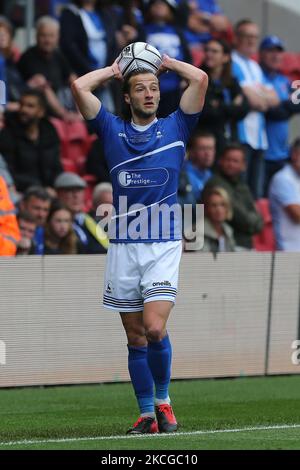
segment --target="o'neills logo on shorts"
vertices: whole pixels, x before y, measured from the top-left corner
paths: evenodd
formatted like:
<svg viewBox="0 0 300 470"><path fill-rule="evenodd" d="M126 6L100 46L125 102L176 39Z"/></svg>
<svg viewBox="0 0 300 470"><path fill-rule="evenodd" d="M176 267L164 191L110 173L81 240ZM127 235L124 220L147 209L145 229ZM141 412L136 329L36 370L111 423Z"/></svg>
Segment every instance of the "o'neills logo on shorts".
<svg viewBox="0 0 300 470"><path fill-rule="evenodd" d="M130 170L123 170L118 173L118 181L120 186L128 188L154 187L166 184L169 179L169 175L168 171L164 168L152 168L150 169L138 169L134 171Z"/></svg>
<svg viewBox="0 0 300 470"><path fill-rule="evenodd" d="M159 286L171 286L171 283L168 281L165 281L161 282L155 282L151 285L154 287Z"/></svg>

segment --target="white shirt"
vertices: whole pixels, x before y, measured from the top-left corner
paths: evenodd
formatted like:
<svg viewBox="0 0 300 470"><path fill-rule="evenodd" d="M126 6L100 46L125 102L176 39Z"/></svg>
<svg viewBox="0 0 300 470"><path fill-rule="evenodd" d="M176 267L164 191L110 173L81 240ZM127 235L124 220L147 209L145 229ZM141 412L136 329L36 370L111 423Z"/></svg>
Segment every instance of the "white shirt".
<svg viewBox="0 0 300 470"><path fill-rule="evenodd" d="M300 251L300 224L293 221L284 208L292 204L300 204L300 176L289 163L283 169L276 173L271 182L269 194L270 204L276 241L277 249L285 251L291 251L296 252Z"/></svg>

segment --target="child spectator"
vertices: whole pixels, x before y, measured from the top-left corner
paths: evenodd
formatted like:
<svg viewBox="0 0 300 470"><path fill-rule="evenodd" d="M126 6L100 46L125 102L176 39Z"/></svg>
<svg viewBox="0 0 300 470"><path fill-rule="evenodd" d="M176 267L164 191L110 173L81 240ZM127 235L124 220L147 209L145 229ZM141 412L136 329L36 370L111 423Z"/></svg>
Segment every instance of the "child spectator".
<svg viewBox="0 0 300 470"><path fill-rule="evenodd" d="M28 212L19 212L17 216L18 223L21 235L21 240L18 242L17 255L30 255L35 254L36 249L34 240L36 228L37 228L37 224L35 218Z"/></svg>

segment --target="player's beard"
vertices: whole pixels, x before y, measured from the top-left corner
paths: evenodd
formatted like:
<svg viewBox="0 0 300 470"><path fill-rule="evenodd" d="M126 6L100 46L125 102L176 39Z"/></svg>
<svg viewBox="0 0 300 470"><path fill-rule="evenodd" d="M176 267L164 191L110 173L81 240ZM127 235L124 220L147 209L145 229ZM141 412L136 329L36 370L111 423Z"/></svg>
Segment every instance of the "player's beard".
<svg viewBox="0 0 300 470"><path fill-rule="evenodd" d="M155 102L153 108L148 110L149 109L144 108L141 106L135 103L131 103L131 107L132 115L135 115L140 118L145 119L156 116L157 111L159 104L159 102L156 103Z"/></svg>

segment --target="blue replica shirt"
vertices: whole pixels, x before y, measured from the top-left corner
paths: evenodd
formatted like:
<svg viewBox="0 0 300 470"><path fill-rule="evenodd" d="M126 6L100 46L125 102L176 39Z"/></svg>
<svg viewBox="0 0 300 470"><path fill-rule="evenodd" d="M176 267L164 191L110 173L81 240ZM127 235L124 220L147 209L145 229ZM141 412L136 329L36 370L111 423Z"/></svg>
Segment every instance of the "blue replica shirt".
<svg viewBox="0 0 300 470"><path fill-rule="evenodd" d="M157 48L161 55L166 54L175 59L182 61L184 60L184 53L180 38L175 29L172 25L164 25L148 24L144 26L146 38L146 42ZM161 75L160 80L160 89L161 93L176 90L179 86L180 82L180 78L175 72L170 72Z"/></svg>
<svg viewBox="0 0 300 470"><path fill-rule="evenodd" d="M266 160L275 161L279 161L288 158L289 154L289 127L288 120L275 121L270 119L266 119L266 128L269 148L266 151L265 156ZM289 99L291 88L290 80L285 76L281 74L271 74L264 71L265 76L267 81L272 85L281 101L285 101Z"/></svg>
<svg viewBox="0 0 300 470"><path fill-rule="evenodd" d="M208 169L201 170L196 167L189 161L185 161L183 167L188 177L190 183L192 187L193 194L196 201L199 201L200 197L201 197L202 191L205 185L212 175L212 170Z"/></svg>
<svg viewBox="0 0 300 470"><path fill-rule="evenodd" d="M181 215L178 211L177 200L177 193L180 170L184 159L186 143L192 130L197 123L200 113L189 115L185 114L179 109L165 118L156 120L143 131L139 130L129 122L123 120L107 111L102 105L95 119L91 121L103 144L104 152L110 172L113 189L113 201L115 212L110 225L109 237L111 242L158 242L181 239ZM170 211L170 207L176 204L176 210Z"/></svg>
<svg viewBox="0 0 300 470"><path fill-rule="evenodd" d="M203 13L207 13L212 15L217 14L223 14L223 10L218 4L216 0L190 0L189 4L190 3L196 3L199 11ZM190 45L208 42L212 37L212 36L209 32L205 33L196 33L187 29L185 32L185 37L187 41Z"/></svg>

